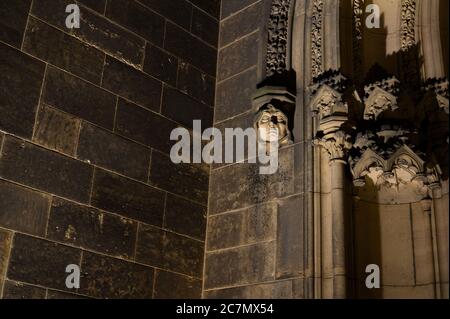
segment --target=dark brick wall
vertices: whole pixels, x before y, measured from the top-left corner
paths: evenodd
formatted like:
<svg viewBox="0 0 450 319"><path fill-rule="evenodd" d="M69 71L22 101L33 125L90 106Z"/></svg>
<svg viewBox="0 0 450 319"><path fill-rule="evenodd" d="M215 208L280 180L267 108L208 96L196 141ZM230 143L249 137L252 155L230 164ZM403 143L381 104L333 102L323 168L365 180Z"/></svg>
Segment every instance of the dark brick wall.
<svg viewBox="0 0 450 319"><path fill-rule="evenodd" d="M4 298L197 298L201 296L209 173L209 167L202 165L173 165L168 156L171 145L169 139L171 130L179 126L191 127L193 119L200 119L209 127L213 122L220 7L220 0L1 0L0 6L0 295ZM68 264L80 265L82 274L81 288L74 291L65 287L65 269ZM81 28L70 30L65 27L65 7L71 3L78 3L81 10Z"/></svg>

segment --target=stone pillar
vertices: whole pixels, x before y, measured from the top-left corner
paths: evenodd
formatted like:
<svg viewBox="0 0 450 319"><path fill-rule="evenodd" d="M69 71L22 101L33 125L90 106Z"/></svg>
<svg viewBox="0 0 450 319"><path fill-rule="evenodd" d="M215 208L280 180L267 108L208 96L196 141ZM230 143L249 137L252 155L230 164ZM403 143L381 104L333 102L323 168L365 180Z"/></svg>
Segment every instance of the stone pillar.
<svg viewBox="0 0 450 319"><path fill-rule="evenodd" d="M322 138L316 140L316 144L322 146L329 155L329 162L331 174L331 190L330 195L331 205L322 208L322 297L326 299L347 298L347 278L346 239L346 224L345 197L344 186L345 188L346 152L351 145L348 141L348 136L341 130L328 133Z"/></svg>
<svg viewBox="0 0 450 319"><path fill-rule="evenodd" d="M448 245L440 241L438 225L442 225L447 222L442 214L448 214L448 212L442 204L442 193L440 185L430 185L432 192L433 204L431 208L431 220L432 230L433 250L435 274L436 288L436 298L442 298L447 299L449 295L447 287L444 285L445 277L448 277L448 263L446 259L448 260Z"/></svg>

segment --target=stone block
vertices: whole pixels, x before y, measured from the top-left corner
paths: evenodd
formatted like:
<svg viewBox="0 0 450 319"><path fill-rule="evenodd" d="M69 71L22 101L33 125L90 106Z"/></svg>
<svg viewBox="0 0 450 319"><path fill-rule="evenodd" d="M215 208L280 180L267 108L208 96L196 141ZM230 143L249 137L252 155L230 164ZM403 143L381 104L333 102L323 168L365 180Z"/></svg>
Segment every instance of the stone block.
<svg viewBox="0 0 450 319"><path fill-rule="evenodd" d="M81 160L106 168L132 178L146 182L147 181L151 150L145 147L114 134L110 132L96 127L87 123L83 123L81 129L79 143L77 150L77 157Z"/></svg>
<svg viewBox="0 0 450 319"><path fill-rule="evenodd" d="M137 229L137 223L121 217L99 211L95 209L73 203L60 199L55 198L52 203L48 227L47 236L51 240L68 244L100 252L106 254L126 258L132 258L134 255L134 251Z"/></svg>
<svg viewBox="0 0 450 319"><path fill-rule="evenodd" d="M204 244L199 241L149 226L141 225L139 229L138 240L138 244L136 252L136 261L148 265L195 277L200 279L203 268L203 262Z"/></svg>
<svg viewBox="0 0 450 319"><path fill-rule="evenodd" d="M152 225L161 226L163 221L164 204L165 196L163 192L147 185L104 171L97 169L95 173L92 195L91 205L100 209L119 214L123 216L147 223Z"/></svg>
<svg viewBox="0 0 450 319"><path fill-rule="evenodd" d="M22 41L23 35L26 25L29 11L31 3L31 0L5 0L0 2L0 40L17 48L20 48Z"/></svg>
<svg viewBox="0 0 450 319"><path fill-rule="evenodd" d="M103 87L135 103L154 111L159 111L160 107L162 83L144 73L107 56L103 78Z"/></svg>
<svg viewBox="0 0 450 319"><path fill-rule="evenodd" d="M7 277L12 280L52 288L59 290L68 290L65 283L67 274L65 271L67 266L71 264L79 265L81 255L81 251L77 249L61 245L44 240L16 233L13 242L13 247L10 258Z"/></svg>
<svg viewBox="0 0 450 319"><path fill-rule="evenodd" d="M106 16L123 27L141 36L150 42L160 46L163 44L165 22L164 18L150 10L136 1L124 0L116 0L112 1L109 1L106 8Z"/></svg>
<svg viewBox="0 0 450 319"><path fill-rule="evenodd" d="M71 73L81 77L95 84L100 84L101 77L105 55L104 53L91 46L85 44L77 39L50 26L32 17L30 17L24 39L23 50L28 53L40 59L48 62Z"/></svg>
<svg viewBox="0 0 450 319"><path fill-rule="evenodd" d="M119 99L116 117L116 123L115 132L121 135L158 150L167 154L170 154L170 150L175 141L170 141L170 135L172 131L180 125L164 117L122 99Z"/></svg>
<svg viewBox="0 0 450 319"><path fill-rule="evenodd" d="M4 44L0 43L0 59L1 63L0 70L0 112L2 115L0 118L0 129L25 138L31 138L35 120L35 116L41 89L45 66L43 63Z"/></svg>
<svg viewBox="0 0 450 319"><path fill-rule="evenodd" d="M48 105L59 109L63 111L81 118L107 129L112 129L114 120L114 116L116 104L116 97L112 94L100 88L82 80L52 67L48 67L47 71L42 99L42 102Z"/></svg>
<svg viewBox="0 0 450 319"><path fill-rule="evenodd" d="M40 236L45 236L46 227L50 203L50 197L5 181L0 181L0 226L9 229Z"/></svg>
<svg viewBox="0 0 450 319"><path fill-rule="evenodd" d="M201 299L202 286L202 282L200 280L185 276L179 275L174 273L168 272L161 270L156 270L156 274L154 296L155 299Z"/></svg>
<svg viewBox="0 0 450 319"><path fill-rule="evenodd" d="M84 252L81 268L82 273L81 282L80 293L97 298L110 299L151 299L153 290L154 269L144 266L122 260L99 255L92 253Z"/></svg>
<svg viewBox="0 0 450 319"><path fill-rule="evenodd" d="M81 124L81 120L68 114L62 112L56 109L41 105L37 120L33 141L49 149L57 151L71 156L75 156L75 152L78 142Z"/></svg>
<svg viewBox="0 0 450 319"><path fill-rule="evenodd" d="M4 178L50 193L54 194L83 203L87 203L90 195L90 188L93 172L93 168L87 164L31 144L12 137L6 138L3 146L2 157L0 160L0 176Z"/></svg>
<svg viewBox="0 0 450 319"><path fill-rule="evenodd" d="M216 66L217 50L172 23L168 22L166 26L166 35L164 48L187 62L192 64L210 75L215 77L216 71ZM154 0L159 2L159 0Z"/></svg>

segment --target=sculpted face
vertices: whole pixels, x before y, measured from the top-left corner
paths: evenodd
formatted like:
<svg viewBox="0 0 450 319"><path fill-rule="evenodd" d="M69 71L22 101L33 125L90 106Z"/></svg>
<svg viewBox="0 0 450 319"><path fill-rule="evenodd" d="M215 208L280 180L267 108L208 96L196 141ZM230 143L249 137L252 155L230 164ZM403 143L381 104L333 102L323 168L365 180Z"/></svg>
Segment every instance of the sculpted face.
<svg viewBox="0 0 450 319"><path fill-rule="evenodd" d="M290 142L289 135L288 124L288 120L285 114L270 104L267 109L263 109L258 113L257 118L256 125L258 129L265 129L265 133L258 138L268 143L278 140L280 145L287 144L283 141Z"/></svg>

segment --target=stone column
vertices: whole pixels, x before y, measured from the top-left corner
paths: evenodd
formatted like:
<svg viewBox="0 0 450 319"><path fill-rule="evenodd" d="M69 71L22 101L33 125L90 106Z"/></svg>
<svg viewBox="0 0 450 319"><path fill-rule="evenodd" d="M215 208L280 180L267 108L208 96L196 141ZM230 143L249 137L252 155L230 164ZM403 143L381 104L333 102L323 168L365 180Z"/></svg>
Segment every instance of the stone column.
<svg viewBox="0 0 450 319"><path fill-rule="evenodd" d="M331 194L330 192L331 205L322 208L322 274L323 280L322 297L327 299L334 298L347 298L347 278L346 239L346 221L345 198L344 187L345 189L346 151L352 146L348 141L348 137L343 131L337 131L326 134L323 138L316 140L316 144L320 145L325 149L329 156L330 173L331 183Z"/></svg>
<svg viewBox="0 0 450 319"><path fill-rule="evenodd" d="M431 208L431 216L432 234L435 275L436 287L436 297L447 299L449 296L448 289L444 284L444 282L448 276L448 259L448 237L447 239L447 243L441 241L438 226L447 223L447 221L442 214L448 214L448 212L442 204L442 191L440 185L435 184L430 186L432 193L432 200L433 204Z"/></svg>

